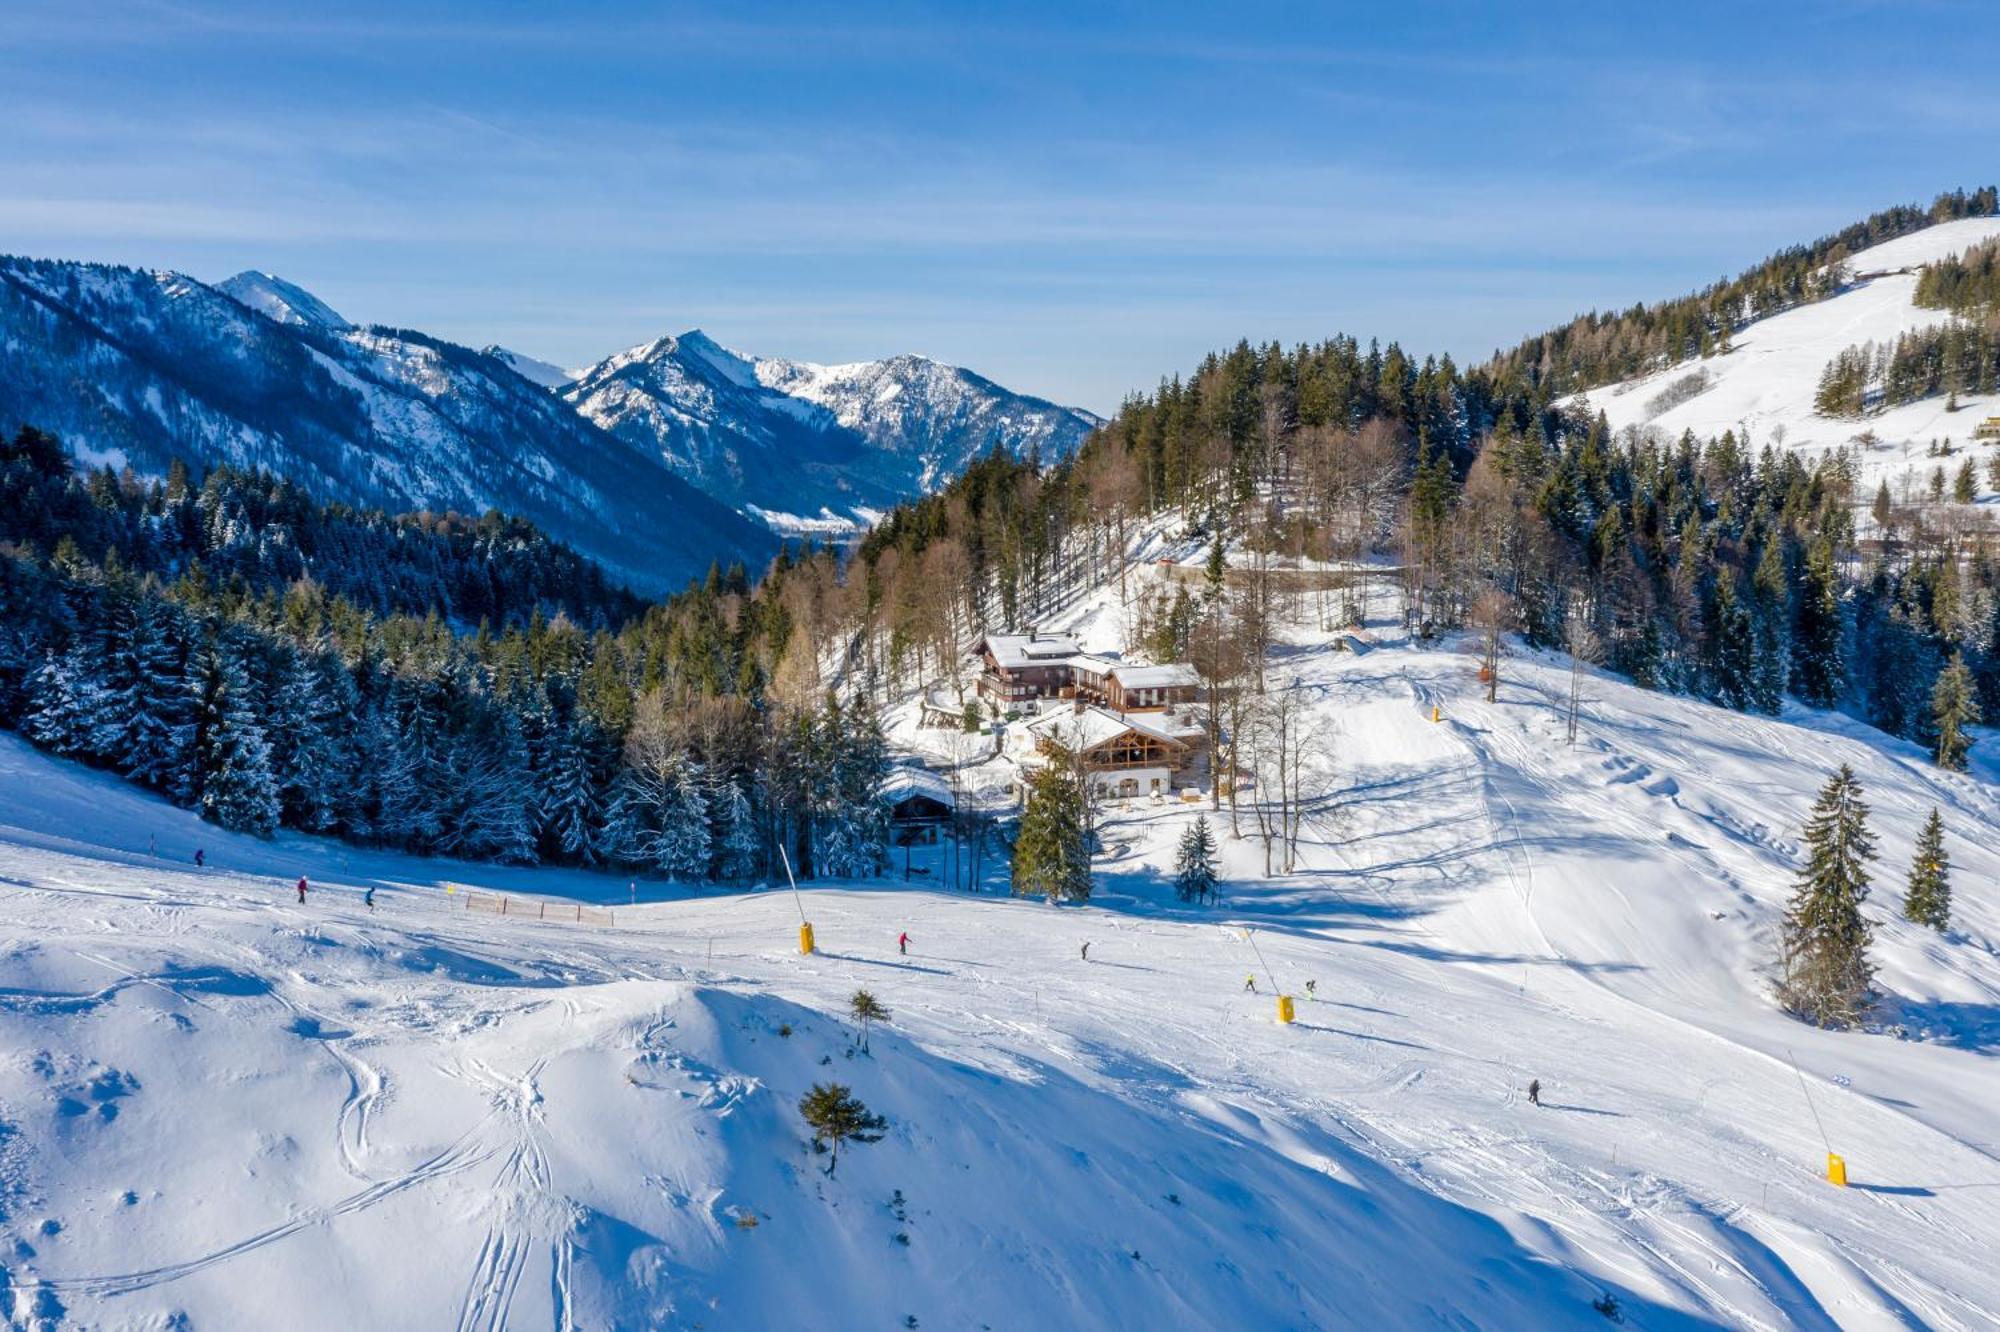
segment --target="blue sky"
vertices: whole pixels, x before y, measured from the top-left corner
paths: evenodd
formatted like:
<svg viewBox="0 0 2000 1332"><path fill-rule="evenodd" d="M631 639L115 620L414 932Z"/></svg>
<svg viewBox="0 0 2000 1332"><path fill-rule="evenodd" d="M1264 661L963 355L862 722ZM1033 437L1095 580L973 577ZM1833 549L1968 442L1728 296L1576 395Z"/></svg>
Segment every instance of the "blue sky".
<svg viewBox="0 0 2000 1332"><path fill-rule="evenodd" d="M838 361L916 350L1100 412L1239 337L1309 341L1343 330L1472 359L1580 310L1675 294L1884 206L2000 179L1993 92L2000 19L1988 4L1565 4L752 6L96 3L0 3L0 250L177 268L209 280L263 267L310 288L348 315L580 364L653 336L698 326L745 351Z"/></svg>

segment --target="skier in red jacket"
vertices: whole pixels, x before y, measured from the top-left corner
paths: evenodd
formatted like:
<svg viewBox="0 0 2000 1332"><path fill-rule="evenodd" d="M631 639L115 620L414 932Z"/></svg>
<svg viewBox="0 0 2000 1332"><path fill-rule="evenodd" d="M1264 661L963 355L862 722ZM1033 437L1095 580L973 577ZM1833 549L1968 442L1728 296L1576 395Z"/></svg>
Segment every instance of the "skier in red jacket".
<svg viewBox="0 0 2000 1332"><path fill-rule="evenodd" d="M296 888L297 894L297 900L300 905L305 904L308 890L308 883L306 877L302 875L297 882Z"/></svg>
<svg viewBox="0 0 2000 1332"><path fill-rule="evenodd" d="M907 954L907 947L909 940L909 936L906 931L899 935L898 943L899 945L899 954Z"/></svg>

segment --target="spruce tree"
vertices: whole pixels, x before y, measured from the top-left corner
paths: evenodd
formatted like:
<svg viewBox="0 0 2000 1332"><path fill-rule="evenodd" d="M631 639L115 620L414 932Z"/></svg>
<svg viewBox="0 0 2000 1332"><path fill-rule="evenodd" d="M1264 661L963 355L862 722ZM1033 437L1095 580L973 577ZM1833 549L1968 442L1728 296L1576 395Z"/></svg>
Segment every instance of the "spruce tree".
<svg viewBox="0 0 2000 1332"><path fill-rule="evenodd" d="M1781 1001L1789 1011L1824 1028L1853 1027L1865 1014L1871 1002L1873 969L1867 955L1872 929L1860 912L1870 885L1866 865L1874 856L1873 839L1866 826L1867 807L1853 770L1844 764L1821 792L1804 829L1807 859L1783 922Z"/></svg>
<svg viewBox="0 0 2000 1332"><path fill-rule="evenodd" d="M211 642L202 651L196 676L193 763L196 802L202 816L226 828L268 837L276 828L280 810L276 778L271 767L269 744L250 704L248 676L237 654L229 645Z"/></svg>
<svg viewBox="0 0 2000 1332"><path fill-rule="evenodd" d="M711 861L711 841L705 771L699 761L687 756L673 774L664 791L658 812L659 828L652 840L649 859L673 882L696 883L706 879Z"/></svg>
<svg viewBox="0 0 2000 1332"><path fill-rule="evenodd" d="M1183 833L1178 846L1175 881L1176 895L1183 902L1205 902L1215 892L1218 879L1215 844L1206 817L1202 815Z"/></svg>
<svg viewBox="0 0 2000 1332"><path fill-rule="evenodd" d="M1023 896L1043 895L1050 900L1088 900L1092 886L1084 804L1085 796L1067 751L1055 750L1028 778L1028 794L1012 853L1012 891Z"/></svg>
<svg viewBox="0 0 2000 1332"><path fill-rule="evenodd" d="M1797 630L1793 642L1794 657L1793 682L1800 699L1815 707L1832 708L1838 704L1845 689L1847 675L1843 647L1844 626L1839 581L1832 550L1824 539L1814 542L1807 559L1797 607Z"/></svg>
<svg viewBox="0 0 2000 1332"><path fill-rule="evenodd" d="M94 681L91 663L80 647L74 647L65 654L49 656L27 684L28 710L23 727L30 739L57 754L85 758L95 756L96 724L102 703L102 691Z"/></svg>
<svg viewBox="0 0 2000 1332"><path fill-rule="evenodd" d="M1903 909L1904 918L1942 932L1949 928L1950 909L1949 860L1943 844L1943 826L1939 810L1934 807L1920 834L1909 875Z"/></svg>
<svg viewBox="0 0 2000 1332"><path fill-rule="evenodd" d="M717 877L726 882L741 882L755 877L762 868L762 841L755 808L745 785L747 778L730 778L720 782L711 808L714 824L713 839Z"/></svg>
<svg viewBox="0 0 2000 1332"><path fill-rule="evenodd" d="M1931 718L1934 737L1934 758L1939 767L1954 771L1965 771L1971 742L1969 727L1978 723L1983 715L1977 700L1975 682L1961 654L1955 652L1949 664L1938 676L1931 692Z"/></svg>

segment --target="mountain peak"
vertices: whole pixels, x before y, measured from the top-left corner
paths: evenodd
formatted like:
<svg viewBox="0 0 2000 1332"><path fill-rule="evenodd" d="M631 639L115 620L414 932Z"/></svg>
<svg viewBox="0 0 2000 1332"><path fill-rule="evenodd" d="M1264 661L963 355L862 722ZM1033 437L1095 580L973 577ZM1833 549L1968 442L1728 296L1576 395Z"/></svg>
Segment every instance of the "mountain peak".
<svg viewBox="0 0 2000 1332"><path fill-rule="evenodd" d="M245 270L217 284L218 289L244 305L282 324L307 327L318 327L338 332L351 330L355 325L310 292L273 274L255 270Z"/></svg>

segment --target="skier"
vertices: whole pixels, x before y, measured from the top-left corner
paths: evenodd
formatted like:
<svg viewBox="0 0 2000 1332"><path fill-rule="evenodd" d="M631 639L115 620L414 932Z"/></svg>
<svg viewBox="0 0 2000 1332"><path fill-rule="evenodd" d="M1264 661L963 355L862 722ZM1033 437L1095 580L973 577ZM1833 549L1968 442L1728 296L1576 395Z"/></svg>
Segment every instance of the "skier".
<svg viewBox="0 0 2000 1332"><path fill-rule="evenodd" d="M197 848L193 858L193 863L198 868L203 868L205 860L205 851L201 848Z"/></svg>
<svg viewBox="0 0 2000 1332"><path fill-rule="evenodd" d="M1256 987L1254 973L1246 977L1246 982L1244 987L1245 991L1255 993Z"/></svg>
<svg viewBox="0 0 2000 1332"><path fill-rule="evenodd" d="M308 888L308 883L306 877L302 875L297 882L296 887L298 904L305 905Z"/></svg>
<svg viewBox="0 0 2000 1332"><path fill-rule="evenodd" d="M1308 979L1305 983L1304 989L1309 999L1316 996L1316 980Z"/></svg>
<svg viewBox="0 0 2000 1332"><path fill-rule="evenodd" d="M1084 941L1081 946L1081 958L1083 962L1088 962L1088 950L1091 944L1087 941Z"/></svg>
<svg viewBox="0 0 2000 1332"><path fill-rule="evenodd" d="M375 909L375 888L371 886L366 889L364 896L364 903L367 909L372 913Z"/></svg>
<svg viewBox="0 0 2000 1332"><path fill-rule="evenodd" d="M1539 1107L1541 1103L1539 1098L1541 1087L1538 1079L1532 1079L1528 1087L1528 1097L1531 1104Z"/></svg>
<svg viewBox="0 0 2000 1332"><path fill-rule="evenodd" d="M907 947L909 940L909 936L906 931L899 935L898 943L899 945L899 954L907 954Z"/></svg>

